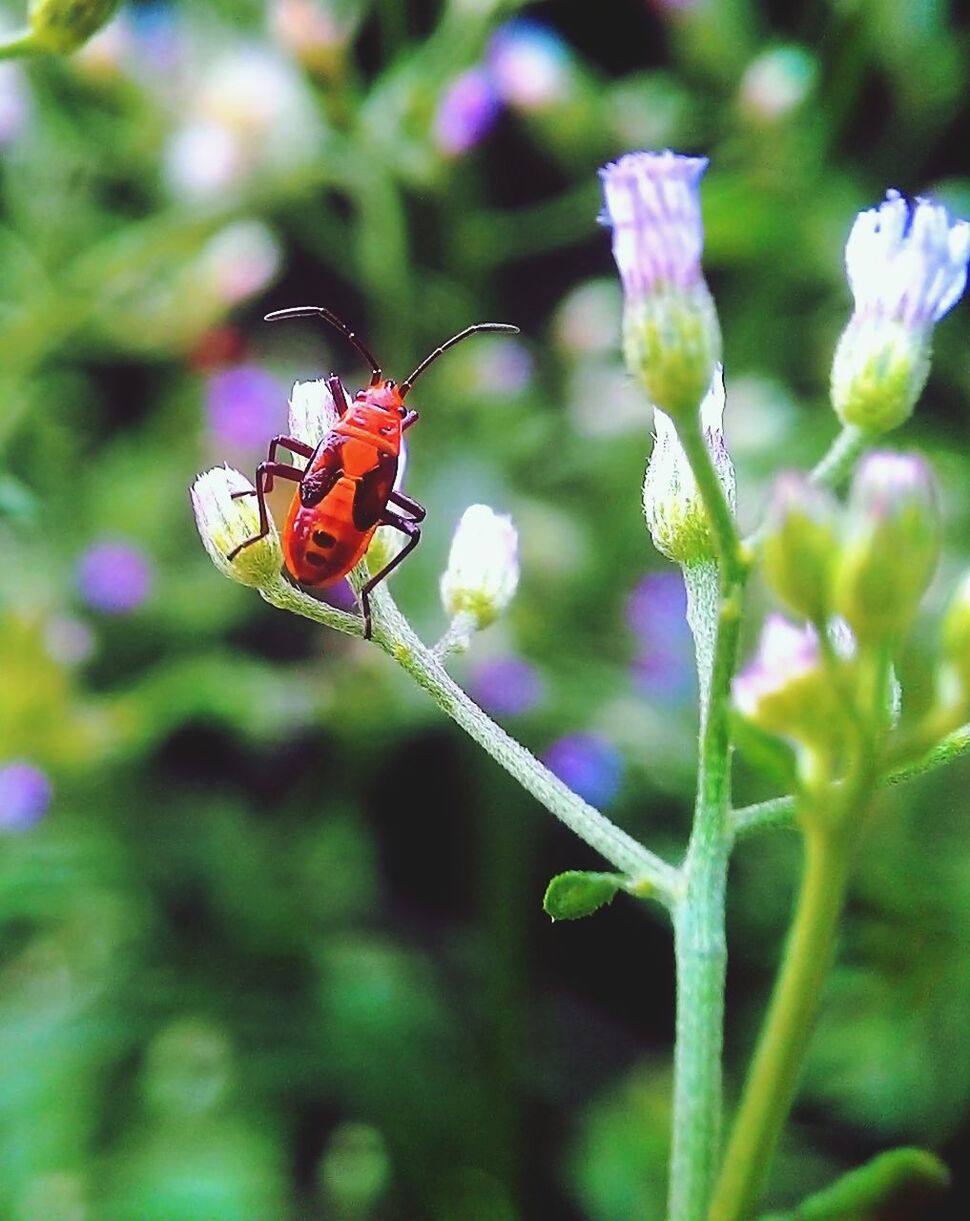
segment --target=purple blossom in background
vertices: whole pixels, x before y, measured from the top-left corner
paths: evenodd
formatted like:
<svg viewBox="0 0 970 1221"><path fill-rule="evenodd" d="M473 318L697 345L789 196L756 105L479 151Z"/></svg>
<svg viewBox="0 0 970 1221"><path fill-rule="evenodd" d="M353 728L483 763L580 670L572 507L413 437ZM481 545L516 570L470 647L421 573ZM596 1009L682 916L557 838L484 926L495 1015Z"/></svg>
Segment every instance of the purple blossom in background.
<svg viewBox="0 0 970 1221"><path fill-rule="evenodd" d="M153 584L153 569L144 551L122 540L104 540L93 545L82 555L77 572L77 585L81 598L91 608L106 614L125 614L135 609L150 595Z"/></svg>
<svg viewBox="0 0 970 1221"><path fill-rule="evenodd" d="M558 738L547 750L544 757L545 764L565 783L588 802L597 807L609 806L618 793L623 775L623 763L617 750L599 736L588 733L578 733Z"/></svg>
<svg viewBox="0 0 970 1221"><path fill-rule="evenodd" d="M440 100L434 121L434 137L439 150L450 156L460 155L481 141L491 130L498 118L501 108L501 102L489 73L480 67L474 67L459 75L445 90Z"/></svg>
<svg viewBox="0 0 970 1221"><path fill-rule="evenodd" d="M38 821L46 811L52 798L52 787L48 778L40 769L25 761L16 760L0 765L0 830L19 831L28 829Z"/></svg>
<svg viewBox="0 0 970 1221"><path fill-rule="evenodd" d="M352 612L356 611L359 606L358 600L348 580L345 578L335 584L319 591L321 599L337 609Z"/></svg>
<svg viewBox="0 0 970 1221"><path fill-rule="evenodd" d="M528 111L540 110L562 100L568 95L570 87L570 54L568 48L556 31L543 23L527 19L515 19L502 26L489 41L487 60L498 95L509 105Z"/></svg>
<svg viewBox="0 0 970 1221"><path fill-rule="evenodd" d="M215 372L208 380L206 390L206 414L210 431L219 445L240 450L264 450L268 438L285 431L288 397L286 387L275 377L258 366L243 364Z"/></svg>
<svg viewBox="0 0 970 1221"><path fill-rule="evenodd" d="M648 699L669 705L685 704L692 696L695 688L692 639L686 620L686 592L680 572L664 571L649 574L634 588L627 605L627 622L638 641L638 651L632 667L634 678L639 688Z"/></svg>
<svg viewBox="0 0 970 1221"><path fill-rule="evenodd" d="M492 714L513 716L527 713L543 698L544 690L542 682L534 668L525 661L515 656L503 656L483 660L476 665L469 677L469 691L475 701Z"/></svg>

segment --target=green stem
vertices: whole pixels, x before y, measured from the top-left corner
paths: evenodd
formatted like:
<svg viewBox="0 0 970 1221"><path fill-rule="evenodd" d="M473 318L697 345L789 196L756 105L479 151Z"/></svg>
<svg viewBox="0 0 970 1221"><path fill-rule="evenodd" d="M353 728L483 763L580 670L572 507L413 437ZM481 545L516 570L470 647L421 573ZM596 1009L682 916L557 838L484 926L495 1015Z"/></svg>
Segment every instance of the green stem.
<svg viewBox="0 0 970 1221"><path fill-rule="evenodd" d="M706 509L722 573L722 588L726 591L744 581L747 567L731 508L727 500L698 419L691 419L677 423L678 436L690 464L701 497Z"/></svg>
<svg viewBox="0 0 970 1221"><path fill-rule="evenodd" d="M705 1213L719 1157L721 1133L724 993L727 958L725 931L725 893L731 838L726 821L730 802L729 688L735 665L740 626L741 586L736 584L721 602L697 589L701 574L695 571L692 624L695 634L701 689L709 687L709 697L703 705L697 795L693 828L683 868L684 894L674 913L677 995L672 1144L668 1221L695 1221ZM705 605L717 608L714 623L704 623L697 611ZM716 590L717 573L712 565L707 575ZM708 637L715 636L712 654L708 652ZM711 660L709 679L705 672L708 655Z"/></svg>
<svg viewBox="0 0 970 1221"><path fill-rule="evenodd" d="M845 425L834 441L828 451L810 473L810 478L813 483L833 489L839 488L849 476L856 462L872 438L871 434L857 426Z"/></svg>
<svg viewBox="0 0 970 1221"><path fill-rule="evenodd" d="M45 49L36 44L32 30L25 29L0 42L0 60L26 57L45 53Z"/></svg>
<svg viewBox="0 0 970 1221"><path fill-rule="evenodd" d="M441 664L417 637L385 591L379 613L382 626L393 630L394 642L387 650L403 669L431 696L441 709L455 721L529 792L577 835L616 867L632 877L651 884L658 898L669 904L681 887L677 870L650 852L570 789L529 751L492 721L449 676Z"/></svg>
<svg viewBox="0 0 970 1221"><path fill-rule="evenodd" d="M810 1035L816 1018L821 992L834 950L838 922L845 896L851 855L847 836L815 821L806 828L802 884L785 957L738 1112L709 1215L709 1221L742 1221L757 1203L795 1093Z"/></svg>
<svg viewBox="0 0 970 1221"><path fill-rule="evenodd" d="M729 818L735 838L743 838L763 830L790 829L795 826L796 798L792 795L785 795L733 810ZM885 781L891 785L900 784L937 769L970 752L970 724L965 724L947 735L925 754L900 764L885 776Z"/></svg>

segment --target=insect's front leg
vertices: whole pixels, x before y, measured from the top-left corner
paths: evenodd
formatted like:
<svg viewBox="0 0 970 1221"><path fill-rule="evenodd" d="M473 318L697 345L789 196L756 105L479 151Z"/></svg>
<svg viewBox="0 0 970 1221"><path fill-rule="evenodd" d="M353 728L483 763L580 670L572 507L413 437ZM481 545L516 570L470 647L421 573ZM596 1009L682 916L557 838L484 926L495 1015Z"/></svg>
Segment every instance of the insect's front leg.
<svg viewBox="0 0 970 1221"><path fill-rule="evenodd" d="M393 490L388 497L389 503L393 503L410 514L414 522L421 522L425 519L427 512L426 508L408 495L398 490Z"/></svg>
<svg viewBox="0 0 970 1221"><path fill-rule="evenodd" d="M333 375L327 379L326 384L330 392L339 417L342 417L348 409L348 405L344 388L339 376Z"/></svg>
<svg viewBox="0 0 970 1221"><path fill-rule="evenodd" d="M257 499L260 529L256 534L245 540L227 554L227 559L231 562L241 550L266 537L269 532L269 516L265 496L272 486L273 477L287 479L299 483L303 479L304 471L299 468L279 462L266 460L258 465L255 476L255 487L232 493L232 500L248 495L255 495Z"/></svg>

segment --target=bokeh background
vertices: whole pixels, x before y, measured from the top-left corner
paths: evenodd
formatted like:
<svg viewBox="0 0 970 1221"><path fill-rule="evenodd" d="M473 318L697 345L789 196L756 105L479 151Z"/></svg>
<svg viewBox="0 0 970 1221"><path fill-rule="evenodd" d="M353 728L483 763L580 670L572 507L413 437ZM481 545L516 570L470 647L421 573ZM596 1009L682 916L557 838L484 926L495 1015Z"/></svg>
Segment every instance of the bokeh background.
<svg viewBox="0 0 970 1221"><path fill-rule="evenodd" d="M217 574L198 543L186 491L196 472L224 460L250 471L284 422L291 381L336 370L354 387L367 375L340 336L310 323L264 327L267 309L320 302L347 318L399 378L444 337L481 318L517 322L521 337L484 336L453 351L420 384L407 487L430 508L424 544L393 580L398 602L428 640L445 628L436 588L456 519L472 500L512 513L521 533L522 585L511 611L454 664L455 674L500 721L629 830L675 860L687 836L696 711L679 576L652 551L638 504L651 415L618 360L620 294L598 208L597 166L629 149L673 147L712 158L703 189L707 269L725 329L729 443L738 467L742 522L755 523L773 470L815 461L836 431L825 393L832 350L850 307L840 256L853 215L892 187L931 193L970 216L970 38L960 6L939 0L503 2L499 0L225 0L131 3L73 59L0 64L0 1217L24 1221L326 1218L330 1221L658 1221L663 1215L673 1013L672 951L664 918L624 897L587 921L551 926L540 905L553 873L598 862L473 746L377 650L279 612ZM780 1208L896 1142L934 1147L959 1173L936 1218L966 1216L970 1130L968 766L960 765L885 796L866 839L825 1012L768 1202ZM926 701L938 608L968 557L969 316L966 303L941 325L926 399L897 444L925 448L940 471L948 517L948 556L901 669L911 706ZM799 861L796 837L774 832L741 846L731 875L728 1082L736 1092L777 959ZM742 763L738 801L773 795ZM7 0L0 15L19 25L24 5ZM749 642L765 601L755 588Z"/></svg>

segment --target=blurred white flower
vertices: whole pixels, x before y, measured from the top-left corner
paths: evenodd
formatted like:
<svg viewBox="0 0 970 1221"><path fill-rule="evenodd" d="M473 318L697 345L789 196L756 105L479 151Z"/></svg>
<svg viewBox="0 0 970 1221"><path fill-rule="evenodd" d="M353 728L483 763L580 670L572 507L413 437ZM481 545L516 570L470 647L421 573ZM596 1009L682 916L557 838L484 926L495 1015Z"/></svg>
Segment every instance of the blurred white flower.
<svg viewBox="0 0 970 1221"><path fill-rule="evenodd" d="M198 259L198 272L204 289L224 306L230 307L262 292L276 277L282 261L282 252L278 241L266 225L256 220L245 220L232 223L212 237L203 248Z"/></svg>
<svg viewBox="0 0 970 1221"><path fill-rule="evenodd" d="M292 389L289 406L289 435L315 447L332 429L338 418L337 408L325 379L303 382L296 382Z"/></svg>
<svg viewBox="0 0 970 1221"><path fill-rule="evenodd" d="M183 122L172 135L165 157L165 173L173 194L192 200L206 199L221 191L241 186L258 174L280 172L310 161L320 145L320 119L305 85L294 66L280 55L260 47L244 45L224 52L191 79L199 85L181 104Z"/></svg>
<svg viewBox="0 0 970 1221"><path fill-rule="evenodd" d="M441 578L440 589L443 606L450 617L466 612L474 618L479 629L488 625L507 607L516 590L519 578L518 536L510 517L495 513L488 505L476 504L466 509L454 534L447 567Z"/></svg>

